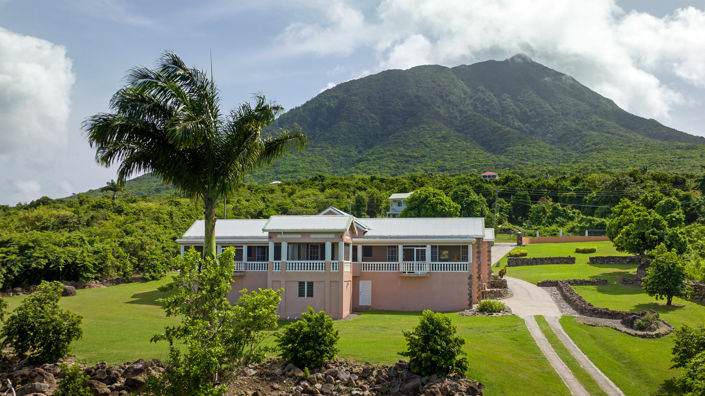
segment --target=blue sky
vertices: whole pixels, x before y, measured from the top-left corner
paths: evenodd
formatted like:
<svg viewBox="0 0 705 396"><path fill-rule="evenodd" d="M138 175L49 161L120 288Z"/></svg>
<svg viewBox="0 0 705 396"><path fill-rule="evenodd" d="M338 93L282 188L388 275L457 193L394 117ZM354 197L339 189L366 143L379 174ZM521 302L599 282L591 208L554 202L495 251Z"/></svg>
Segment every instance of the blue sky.
<svg viewBox="0 0 705 396"><path fill-rule="evenodd" d="M101 186L114 176L114 170L98 167L80 128L83 118L106 109L109 98L122 84L126 70L137 65L152 65L163 50L174 50L188 63L208 70L211 51L215 78L221 90L224 108L231 108L260 91L289 109L302 104L329 86L386 69L433 63L451 66L491 59L503 59L521 51L545 65L570 74L631 112L693 134L705 135L705 1L522 0L374 1L259 1L251 5L233 1L37 0L0 0L0 203L11 204L44 196L58 197Z"/></svg>

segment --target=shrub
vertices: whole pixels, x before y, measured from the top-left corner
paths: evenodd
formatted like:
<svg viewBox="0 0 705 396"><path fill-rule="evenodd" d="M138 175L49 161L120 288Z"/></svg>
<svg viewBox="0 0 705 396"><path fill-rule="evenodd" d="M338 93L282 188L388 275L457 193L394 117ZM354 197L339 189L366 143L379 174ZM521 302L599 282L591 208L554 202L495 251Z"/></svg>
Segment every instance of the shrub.
<svg viewBox="0 0 705 396"><path fill-rule="evenodd" d="M659 318L658 314L655 312L649 312L645 314L645 315L634 322L634 329L641 331L646 331L650 329L654 325L658 322Z"/></svg>
<svg viewBox="0 0 705 396"><path fill-rule="evenodd" d="M165 332L152 338L153 342L164 340L169 342L169 370L160 377L150 377L145 385L146 393L156 395L221 395L228 390L223 384L235 366L259 359L265 353L259 346L262 339L261 331L275 327L277 320L276 309L279 303L281 291L267 290L243 294L239 303L232 306L226 297L231 289L235 250L228 247L217 260L210 258L201 260L198 252L192 249L186 252L183 260L177 260L180 272L171 283L160 289L168 295L161 300L167 317L177 317L181 320L175 325L166 327Z"/></svg>
<svg viewBox="0 0 705 396"><path fill-rule="evenodd" d="M575 253L595 253L597 249L596 247L578 247L575 249Z"/></svg>
<svg viewBox="0 0 705 396"><path fill-rule="evenodd" d="M300 367L320 368L326 361L332 359L337 354L337 343L339 339L339 332L333 327L333 320L322 311L317 313L309 306L308 312L302 314L302 319L287 326L277 336L277 343L281 351L280 355L286 361Z"/></svg>
<svg viewBox="0 0 705 396"><path fill-rule="evenodd" d="M61 283L43 281L38 287L35 293L28 296L4 323L0 337L4 338L2 346L12 346L18 355L28 354L32 361L43 363L48 362L54 362L66 355L71 342L82 336L81 323L82 317L65 310L60 309L58 304L63 288Z"/></svg>
<svg viewBox="0 0 705 396"><path fill-rule="evenodd" d="M683 395L705 395L705 352L701 352L692 358L685 367L684 373L676 379L675 383Z"/></svg>
<svg viewBox="0 0 705 396"><path fill-rule="evenodd" d="M504 311L506 307L504 303L500 301L488 299L484 299L479 302L478 307L478 311L488 313L496 313Z"/></svg>
<svg viewBox="0 0 705 396"><path fill-rule="evenodd" d="M55 396L92 396L92 392L87 386L88 381L90 380L90 376L84 374L78 365L73 365L69 368L64 364L60 365L65 378L59 383L59 385L53 394Z"/></svg>
<svg viewBox="0 0 705 396"><path fill-rule="evenodd" d="M692 359L698 354L705 351L705 326L701 326L698 328L692 328L686 325L684 325L674 331L674 345L672 350L673 358L673 368L686 367L689 361Z"/></svg>
<svg viewBox="0 0 705 396"><path fill-rule="evenodd" d="M520 249L515 249L511 251L510 250L509 255L511 257L523 257L528 255L528 250Z"/></svg>
<svg viewBox="0 0 705 396"><path fill-rule="evenodd" d="M468 366L468 362L462 347L465 342L462 338L456 335L456 328L447 316L424 309L420 323L411 331L404 331L403 334L406 339L408 350L399 354L409 358L411 371L422 376L429 376L434 374L442 376L447 375L453 372L464 373Z"/></svg>

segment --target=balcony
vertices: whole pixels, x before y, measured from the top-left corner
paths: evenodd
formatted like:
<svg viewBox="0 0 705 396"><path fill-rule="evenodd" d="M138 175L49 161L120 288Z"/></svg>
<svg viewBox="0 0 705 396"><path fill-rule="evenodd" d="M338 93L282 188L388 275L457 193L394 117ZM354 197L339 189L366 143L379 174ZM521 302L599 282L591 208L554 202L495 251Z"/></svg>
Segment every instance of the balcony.
<svg viewBox="0 0 705 396"><path fill-rule="evenodd" d="M446 273L450 272L463 273L467 273L470 268L470 263L466 262L358 262L361 272L396 272L405 275L425 275L433 272Z"/></svg>

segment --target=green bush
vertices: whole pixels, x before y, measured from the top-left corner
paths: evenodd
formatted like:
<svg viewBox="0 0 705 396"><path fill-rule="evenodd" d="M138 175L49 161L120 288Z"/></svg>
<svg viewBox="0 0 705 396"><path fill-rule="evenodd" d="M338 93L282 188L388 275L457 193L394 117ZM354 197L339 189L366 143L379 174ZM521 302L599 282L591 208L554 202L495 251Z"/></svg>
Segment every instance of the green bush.
<svg viewBox="0 0 705 396"><path fill-rule="evenodd" d="M659 321L659 315L655 312L649 312L642 317L634 322L634 329L641 331L646 331Z"/></svg>
<svg viewBox="0 0 705 396"><path fill-rule="evenodd" d="M287 326L276 335L281 357L286 361L300 367L320 368L326 361L332 359L337 353L337 343L339 339L339 332L333 326L333 320L322 311L317 313L309 306L308 312L302 314L302 319Z"/></svg>
<svg viewBox="0 0 705 396"><path fill-rule="evenodd" d="M82 317L59 308L59 301L64 286L58 282L47 282L43 281L34 293L25 298L5 322L0 333L0 337L4 338L2 346L12 346L17 354L21 356L28 354L32 361L42 363L55 362L67 354L71 342L78 339L82 336L81 323Z"/></svg>
<svg viewBox="0 0 705 396"><path fill-rule="evenodd" d="M489 299L484 299L479 302L478 307L478 311L486 313L496 313L504 311L506 307L503 302Z"/></svg>
<svg viewBox="0 0 705 396"><path fill-rule="evenodd" d="M92 392L87 386L88 381L90 380L90 376L84 374L78 365L73 365L69 368L64 364L60 365L65 378L59 383L59 385L53 394L55 396L92 396Z"/></svg>
<svg viewBox="0 0 705 396"><path fill-rule="evenodd" d="M411 371L422 376L429 376L435 374L441 376L447 375L452 372L463 373L468 369L468 362L462 347L465 342L462 338L456 335L456 328L447 316L424 309L420 323L411 331L403 331L407 344L407 350L399 354L409 358Z"/></svg>
<svg viewBox="0 0 705 396"><path fill-rule="evenodd" d="M8 305L6 301L0 297L0 321L1 323L4 319L5 314L6 316Z"/></svg>
<svg viewBox="0 0 705 396"><path fill-rule="evenodd" d="M597 249L596 247L578 247L575 249L575 253L595 253Z"/></svg>
<svg viewBox="0 0 705 396"><path fill-rule="evenodd" d="M528 250L520 249L515 249L509 252L509 257L523 257L528 255Z"/></svg>
<svg viewBox="0 0 705 396"><path fill-rule="evenodd" d="M684 373L676 379L675 383L680 391L685 395L705 395L705 352L701 352L692 358L685 367Z"/></svg>
<svg viewBox="0 0 705 396"><path fill-rule="evenodd" d="M673 360L673 368L686 367L689 361L693 359L698 354L705 351L705 326L701 326L698 328L692 328L686 325L684 325L673 332L674 338L674 345L672 349Z"/></svg>

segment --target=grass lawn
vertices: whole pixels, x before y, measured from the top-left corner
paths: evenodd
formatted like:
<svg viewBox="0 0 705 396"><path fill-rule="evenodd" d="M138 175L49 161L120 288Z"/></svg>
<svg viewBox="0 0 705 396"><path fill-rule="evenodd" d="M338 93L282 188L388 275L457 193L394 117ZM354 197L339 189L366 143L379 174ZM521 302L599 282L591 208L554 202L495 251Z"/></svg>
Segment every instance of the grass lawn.
<svg viewBox="0 0 705 396"><path fill-rule="evenodd" d="M90 364L102 361L115 364L138 359L167 358L167 343L162 342L155 344L148 342L152 336L162 331L164 326L170 323L155 300L161 296L156 287L170 281L169 277L158 281L120 285L107 288L78 290L77 296L61 299L62 306L83 316L84 337L72 345L71 353ZM456 314L448 314L457 326L459 334L466 340L465 348L471 365L467 376L485 383L487 395L523 394L568 395L568 390L543 356L526 329L522 320L514 316L493 318L483 317L466 317ZM398 354L406 345L401 331L411 329L418 323L420 315L416 313L390 312L367 312L352 320L337 321L335 325L341 335L339 345L341 357L374 363L394 363L401 358ZM6 298L13 310L24 297Z"/></svg>
<svg viewBox="0 0 705 396"><path fill-rule="evenodd" d="M467 317L456 314L448 314L458 328L458 334L466 340L465 349L468 355L469 364L468 377L484 383L486 387L485 394L492 395L530 394L553 395L569 395L570 393L541 352L526 328L522 319L512 316L490 318L482 316ZM420 315L416 313L386 312L366 312L355 319L335 322L340 332L340 356L360 361L375 363L393 363L401 358L397 353L405 349L405 342L401 331L411 329L418 323Z"/></svg>
<svg viewBox="0 0 705 396"><path fill-rule="evenodd" d="M585 387L589 394L594 396L599 395L607 395L592 377L579 363L560 340L550 327L544 316L535 316L538 325L542 332L558 355L573 373L581 384Z"/></svg>
<svg viewBox="0 0 705 396"><path fill-rule="evenodd" d="M529 251L527 257L571 256L576 257L576 264L543 265L516 267L507 267L507 276L518 278L533 283L543 280L579 279L602 278L614 283L620 278L634 274L636 270L636 265L615 264L605 265L596 265L588 264L588 257L593 256L604 256L625 255L617 251L610 241L601 242L560 243L532 244L515 248ZM597 247L596 253L587 254L575 253L576 247ZM500 259L500 267L492 267L495 272L506 266L508 255Z"/></svg>
<svg viewBox="0 0 705 396"><path fill-rule="evenodd" d="M62 298L59 305L82 316L83 337L72 344L71 353L90 364L106 361L109 365L139 359L165 359L168 355L168 342L150 343L151 336L163 332L164 326L170 323L170 319L165 317L161 308L155 300L162 295L156 288L172 280L170 276L157 281L132 283L97 289L79 289L76 296ZM14 309L25 296L18 296L4 299L9 303L10 309Z"/></svg>
<svg viewBox="0 0 705 396"><path fill-rule="evenodd" d="M516 234L515 234L496 233L495 236L495 242L504 242L515 243L517 242L517 238Z"/></svg>

